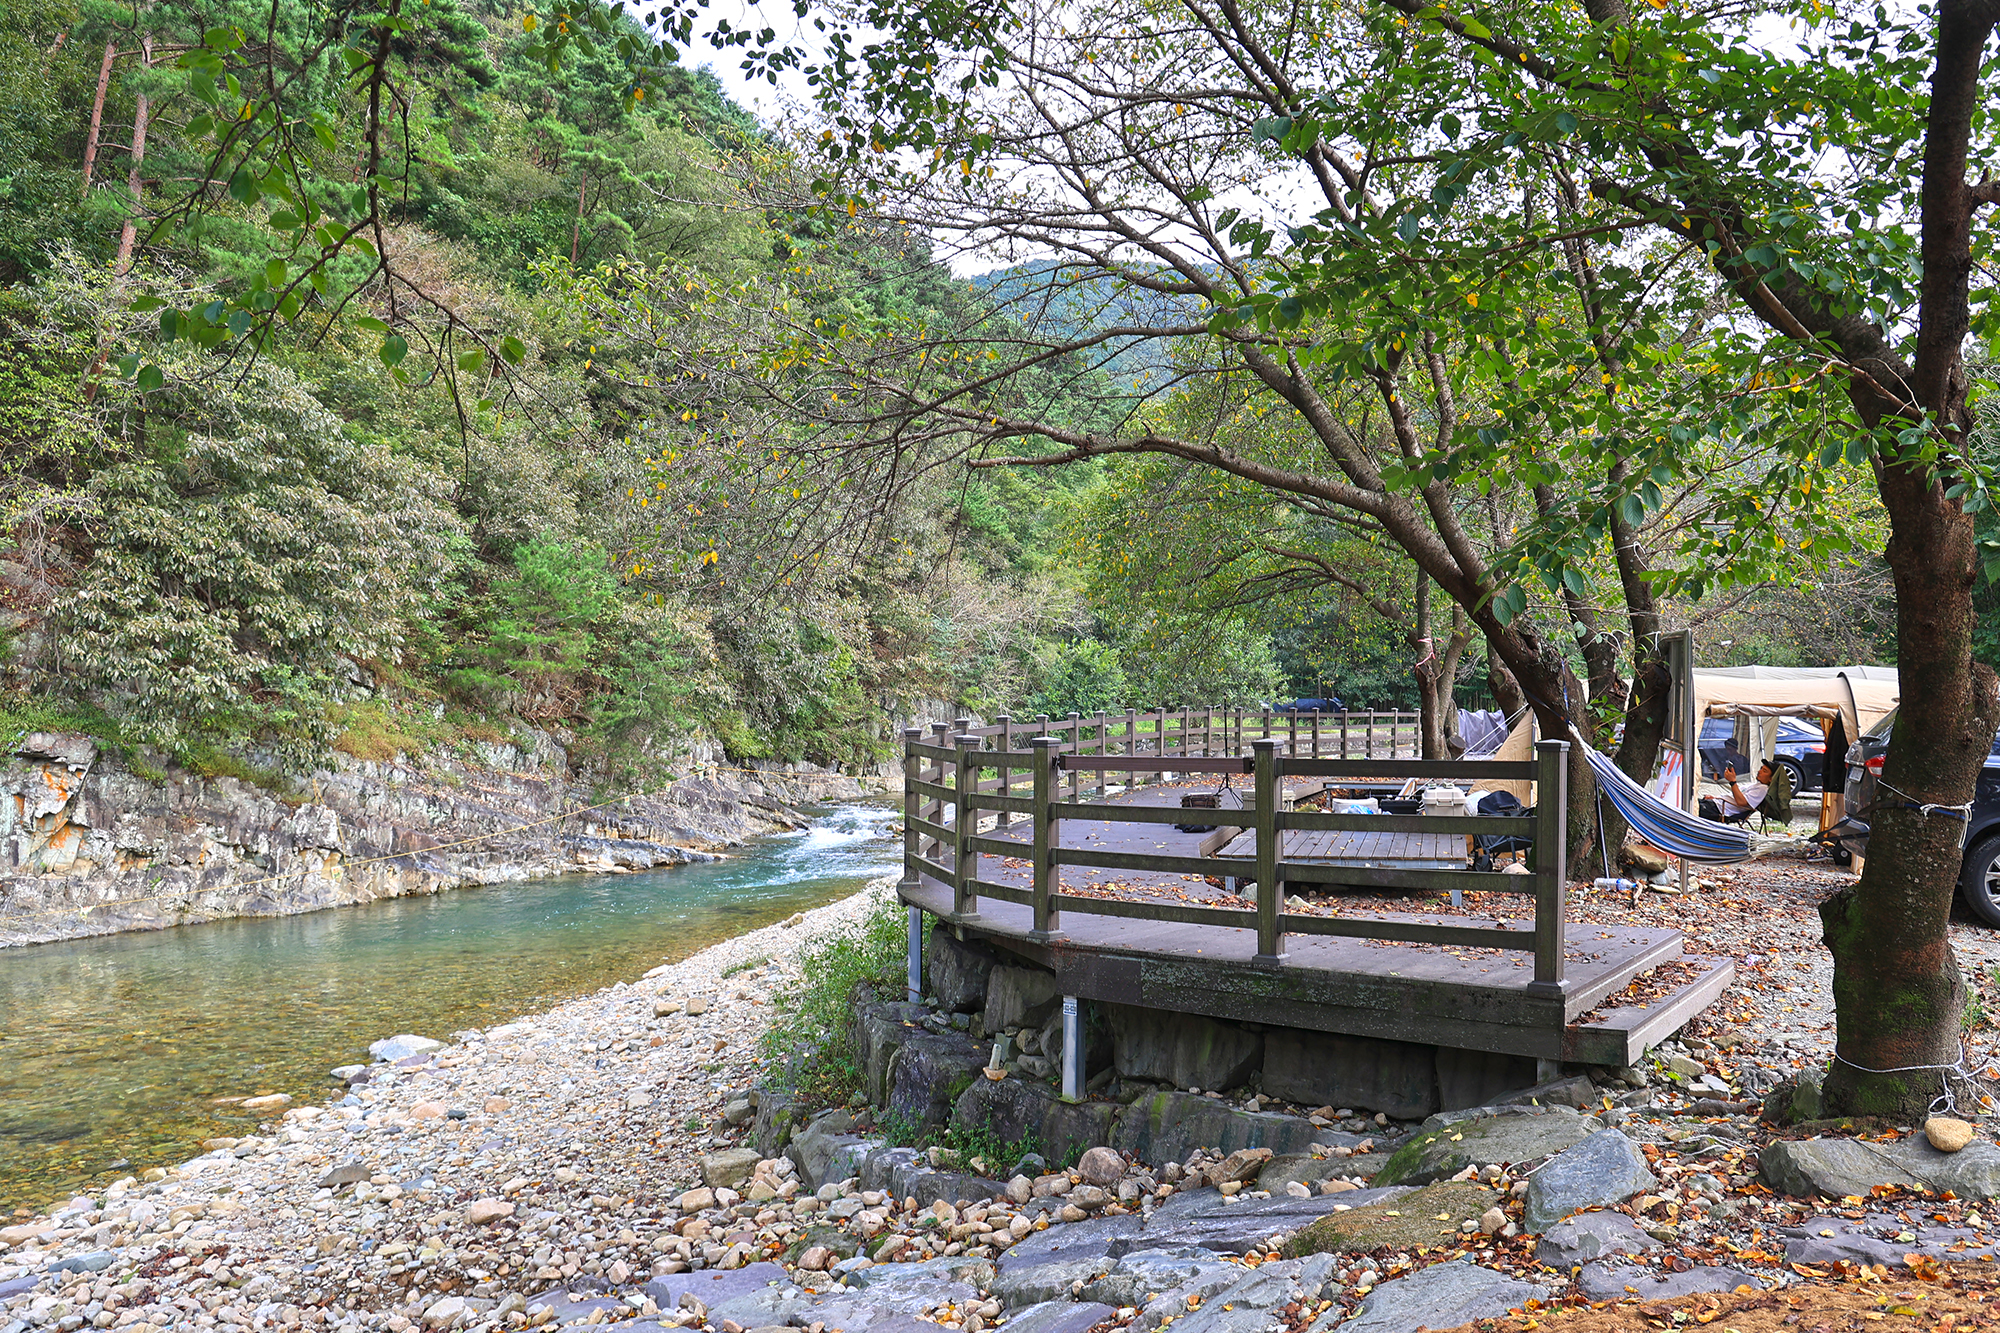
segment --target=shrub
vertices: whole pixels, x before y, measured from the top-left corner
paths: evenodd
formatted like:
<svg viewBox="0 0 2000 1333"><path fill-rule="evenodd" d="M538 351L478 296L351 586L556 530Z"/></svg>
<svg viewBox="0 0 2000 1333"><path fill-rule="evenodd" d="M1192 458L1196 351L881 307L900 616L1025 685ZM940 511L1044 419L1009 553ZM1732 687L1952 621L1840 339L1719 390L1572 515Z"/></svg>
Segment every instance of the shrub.
<svg viewBox="0 0 2000 1333"><path fill-rule="evenodd" d="M906 956L905 912L895 895L884 893L861 922L803 948L798 961L800 980L778 993L775 1002L782 1021L773 1024L762 1040L765 1055L776 1074L775 1082L801 1100L806 1111L848 1103L861 1089L861 1069L852 1038L852 1005L856 988L867 987L879 993L900 988Z"/></svg>

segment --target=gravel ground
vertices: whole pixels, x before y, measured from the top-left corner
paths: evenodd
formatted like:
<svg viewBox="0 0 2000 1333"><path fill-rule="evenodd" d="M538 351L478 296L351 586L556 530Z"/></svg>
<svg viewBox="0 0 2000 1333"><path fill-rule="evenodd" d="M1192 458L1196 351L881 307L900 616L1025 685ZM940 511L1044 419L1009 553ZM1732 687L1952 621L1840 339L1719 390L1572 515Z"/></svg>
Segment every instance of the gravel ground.
<svg viewBox="0 0 2000 1333"><path fill-rule="evenodd" d="M457 1044L405 1061L322 1107L273 1105L265 1133L215 1142L201 1158L0 1229L0 1333L110 1328L496 1330L626 1320L702 1328L706 1310L675 1305L662 1312L639 1285L648 1277L786 1259L780 1278L808 1296L841 1280L824 1269L857 1246L889 1259L983 1262L1040 1230L1126 1212L1149 1215L1173 1193L1208 1186L1218 1163L1134 1164L1096 1184L1064 1174L1012 1181L1009 1194L971 1207L926 1209L850 1185L803 1191L789 1162L741 1158L733 1189L702 1185L703 1161L742 1143L740 1094L752 1084L771 993L794 977L800 943L862 918L887 881L867 893L749 934L537 1017L455 1037ZM1834 868L1786 860L1711 872L1692 895L1579 895L1581 920L1674 926L1688 933L1690 952L1734 956L1739 979L1718 1005L1622 1087L1607 1077L1602 1104L1585 1110L1642 1144L1660 1187L1623 1208L1667 1248L1646 1260L1668 1275L1702 1264L1734 1263L1775 1286L1793 1282L1780 1232L1807 1223L1813 1206L1775 1196L1756 1182L1753 1155L1772 1138L1741 1101L1831 1049L1830 971L1818 942L1816 903L1850 878ZM1326 1298L1305 1312L1321 1324L1361 1302L1372 1285L1450 1257L1525 1276L1535 1272L1533 1235L1520 1233L1513 1176L1500 1171L1485 1179L1508 1212L1504 1232L1468 1235L1457 1250L1386 1254L1327 1273ZM983 1291L911 1314L968 1333L1012 1315ZM1952 926L1961 960L1975 981L2000 966L2000 939L1967 919ZM1967 1046L1970 1060L1992 1059L1994 1028L1982 1019ZM1927 1203L1917 1211L1941 1223L1965 1220L1965 1205ZM1913 1225L1909 1201L1886 1198L1870 1206ZM1232 1186L1244 1202L1270 1196L1252 1181ZM1214 1258L1254 1266L1275 1254L1255 1252ZM1125 1309L1112 1321L1145 1328L1144 1315ZM743 1333L742 1326L717 1321L711 1333ZM1386 1126L1384 1147L1411 1126Z"/></svg>

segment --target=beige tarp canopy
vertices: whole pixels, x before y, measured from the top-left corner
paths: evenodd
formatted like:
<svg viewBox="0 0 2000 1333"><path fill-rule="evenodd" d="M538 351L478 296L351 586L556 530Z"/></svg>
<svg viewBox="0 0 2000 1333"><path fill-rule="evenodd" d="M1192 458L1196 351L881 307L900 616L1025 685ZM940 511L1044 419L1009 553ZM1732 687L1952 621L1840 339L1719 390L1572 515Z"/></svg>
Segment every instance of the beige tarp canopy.
<svg viewBox="0 0 2000 1333"><path fill-rule="evenodd" d="M1829 720L1838 711L1851 741L1895 707L1899 688L1896 668L1873 666L1804 668L1746 667L1693 670L1691 683L1697 724L1707 717L1743 717L1750 725L1747 753L1768 759L1776 742L1776 726L1764 719L1810 715Z"/></svg>

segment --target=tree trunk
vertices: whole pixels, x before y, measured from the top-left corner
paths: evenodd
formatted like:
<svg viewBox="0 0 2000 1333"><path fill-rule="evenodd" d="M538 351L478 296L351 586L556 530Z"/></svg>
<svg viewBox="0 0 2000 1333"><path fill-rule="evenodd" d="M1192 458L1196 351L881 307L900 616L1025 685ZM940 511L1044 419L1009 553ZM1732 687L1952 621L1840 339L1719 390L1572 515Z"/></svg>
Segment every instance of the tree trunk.
<svg viewBox="0 0 2000 1333"><path fill-rule="evenodd" d="M1440 695L1441 673L1432 632L1429 577L1419 568L1416 575L1414 628L1408 637L1412 646L1421 656L1411 669L1419 693L1420 753L1422 758L1428 760L1446 757Z"/></svg>
<svg viewBox="0 0 2000 1333"><path fill-rule="evenodd" d="M1444 753L1440 757L1455 759L1462 757L1467 748L1459 728L1456 695L1457 675L1471 636L1462 608L1453 605L1453 632L1442 656L1440 673Z"/></svg>
<svg viewBox="0 0 2000 1333"><path fill-rule="evenodd" d="M149 115L149 98L141 91L135 95L134 128L129 167L128 184L131 196L130 210L121 230L120 242L113 273L122 277L129 270L136 239L136 224L143 210L143 166ZM149 68L151 61L151 37L142 38L141 69Z"/></svg>
<svg viewBox="0 0 2000 1333"><path fill-rule="evenodd" d="M1496 706L1505 718L1512 719L1526 706L1526 701L1513 674L1499 658L1489 638L1486 642L1486 653L1489 688L1495 700Z"/></svg>
<svg viewBox="0 0 2000 1333"><path fill-rule="evenodd" d="M1995 5L1967 0L1943 0L1939 7L1934 71L1925 144L1917 355L1901 393L1884 394L1883 370L1850 377L1850 393L1868 424L1918 416L1943 439L1938 466L1878 456L1877 482L1892 528L1885 554L1896 586L1900 704L1874 807L1867 861L1861 881L1821 904L1825 943L1833 955L1837 1042L1826 1084L1828 1109L1917 1123L1941 1088L1941 1067L1961 1058L1964 984L1949 938L1949 916L1961 858L1961 821L1914 807L1968 802L2000 721L1994 672L1971 659L1972 589L1979 565L1973 523L1949 490L1952 460L1963 456L1971 425L1962 352L1969 321L1970 230L1974 199L1966 178L1970 121L1980 98L1980 60L1995 23Z"/></svg>
<svg viewBox="0 0 2000 1333"><path fill-rule="evenodd" d="M104 105L117 51L115 43L106 43L93 103L82 160L82 195L87 201L92 184L94 167L99 143Z"/></svg>

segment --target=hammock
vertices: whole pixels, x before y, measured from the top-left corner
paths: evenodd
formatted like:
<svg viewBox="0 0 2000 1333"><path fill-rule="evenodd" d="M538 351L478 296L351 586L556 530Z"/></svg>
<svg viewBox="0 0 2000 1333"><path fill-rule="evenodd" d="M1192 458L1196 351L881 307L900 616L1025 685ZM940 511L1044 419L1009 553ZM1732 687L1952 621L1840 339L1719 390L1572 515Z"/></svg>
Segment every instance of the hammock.
<svg viewBox="0 0 2000 1333"><path fill-rule="evenodd" d="M1754 855L1748 830L1704 819L1661 801L1615 766L1610 758L1585 746L1584 753L1598 779L1600 794L1609 799L1639 835L1654 846L1683 859L1699 863L1729 864L1750 860Z"/></svg>

